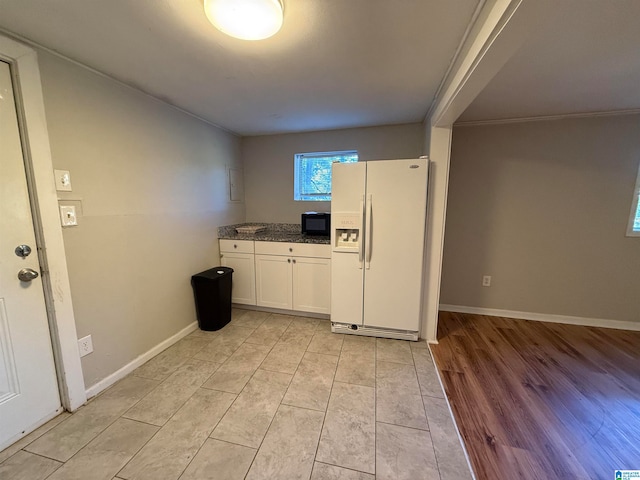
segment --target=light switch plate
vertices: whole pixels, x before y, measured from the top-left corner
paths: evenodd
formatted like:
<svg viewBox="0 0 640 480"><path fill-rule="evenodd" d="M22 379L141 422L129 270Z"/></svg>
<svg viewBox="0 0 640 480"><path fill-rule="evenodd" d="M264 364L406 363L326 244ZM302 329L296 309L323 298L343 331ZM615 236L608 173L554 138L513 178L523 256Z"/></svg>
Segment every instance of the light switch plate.
<svg viewBox="0 0 640 480"><path fill-rule="evenodd" d="M77 221L76 210L75 206L61 205L60 207L61 223L63 227L74 226L78 225Z"/></svg>
<svg viewBox="0 0 640 480"><path fill-rule="evenodd" d="M57 191L72 191L70 172L65 170L54 170L55 182Z"/></svg>

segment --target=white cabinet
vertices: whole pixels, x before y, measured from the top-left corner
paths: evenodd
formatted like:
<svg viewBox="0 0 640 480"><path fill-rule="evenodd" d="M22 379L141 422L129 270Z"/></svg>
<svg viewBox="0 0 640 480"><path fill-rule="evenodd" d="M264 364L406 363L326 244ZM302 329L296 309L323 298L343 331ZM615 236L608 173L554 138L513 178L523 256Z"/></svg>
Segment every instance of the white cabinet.
<svg viewBox="0 0 640 480"><path fill-rule="evenodd" d="M291 258L283 256L267 255L255 255L256 271L257 305L266 307L286 309L290 310L293 308L292 295L292 267Z"/></svg>
<svg viewBox="0 0 640 480"><path fill-rule="evenodd" d="M331 251L329 245L255 241L220 239L219 243L220 247L221 265L233 268L232 302L236 304L256 305L264 307L324 314L330 314Z"/></svg>
<svg viewBox="0 0 640 480"><path fill-rule="evenodd" d="M330 247L326 245L304 244L276 242L257 242L255 247L256 253L256 273L257 305L262 306L325 314L330 314Z"/></svg>
<svg viewBox="0 0 640 480"><path fill-rule="evenodd" d="M326 314L330 314L330 300L331 260L328 258L315 258L295 257L292 259L293 265L293 309L301 311L312 312Z"/></svg>
<svg viewBox="0 0 640 480"><path fill-rule="evenodd" d="M223 240L219 240L220 250L221 264L234 270L232 278L232 302L238 304L256 305L255 265L254 258L254 242L245 240L241 241Z"/></svg>

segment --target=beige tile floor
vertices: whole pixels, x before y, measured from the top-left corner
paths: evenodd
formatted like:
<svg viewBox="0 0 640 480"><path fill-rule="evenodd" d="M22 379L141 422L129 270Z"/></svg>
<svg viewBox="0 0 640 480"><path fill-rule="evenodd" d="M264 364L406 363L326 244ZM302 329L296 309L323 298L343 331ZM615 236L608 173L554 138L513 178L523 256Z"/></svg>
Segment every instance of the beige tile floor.
<svg viewBox="0 0 640 480"><path fill-rule="evenodd" d="M249 479L307 480L466 479L472 478L455 430L426 343L331 334L329 321L235 309L231 323L216 333L197 330L154 358L72 414L63 414L0 453L0 478L4 480L82 480L99 479L152 480Z"/></svg>

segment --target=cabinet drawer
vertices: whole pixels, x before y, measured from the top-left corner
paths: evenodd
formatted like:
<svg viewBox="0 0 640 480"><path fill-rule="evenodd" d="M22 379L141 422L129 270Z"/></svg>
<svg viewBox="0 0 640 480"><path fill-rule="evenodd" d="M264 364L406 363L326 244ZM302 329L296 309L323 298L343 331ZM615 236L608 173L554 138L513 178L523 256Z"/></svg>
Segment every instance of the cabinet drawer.
<svg viewBox="0 0 640 480"><path fill-rule="evenodd" d="M255 243L255 253L258 254L273 255L306 257L323 258L331 258L331 252L330 245L318 244L293 243L283 242L263 242L259 241Z"/></svg>
<svg viewBox="0 0 640 480"><path fill-rule="evenodd" d="M250 240L237 240L219 239L220 252L252 253L254 253L254 241Z"/></svg>

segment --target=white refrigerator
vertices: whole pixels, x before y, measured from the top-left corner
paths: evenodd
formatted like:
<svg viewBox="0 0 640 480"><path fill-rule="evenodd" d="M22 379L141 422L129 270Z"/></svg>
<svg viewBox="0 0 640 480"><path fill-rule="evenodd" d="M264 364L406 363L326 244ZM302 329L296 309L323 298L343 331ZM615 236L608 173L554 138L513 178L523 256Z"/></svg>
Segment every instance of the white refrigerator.
<svg viewBox="0 0 640 480"><path fill-rule="evenodd" d="M406 159L333 164L332 177L331 224L332 267L331 272L331 319L333 332L413 340L418 340L421 319L423 264L425 232L428 170L428 159Z"/></svg>

